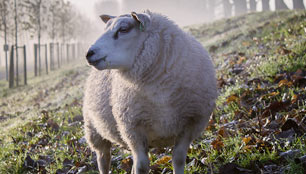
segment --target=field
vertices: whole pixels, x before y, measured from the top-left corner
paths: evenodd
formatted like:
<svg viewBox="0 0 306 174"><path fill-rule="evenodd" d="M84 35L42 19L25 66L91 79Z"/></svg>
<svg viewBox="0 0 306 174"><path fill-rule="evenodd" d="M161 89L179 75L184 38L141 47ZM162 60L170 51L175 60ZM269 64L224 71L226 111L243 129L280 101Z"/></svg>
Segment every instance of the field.
<svg viewBox="0 0 306 174"><path fill-rule="evenodd" d="M195 36L209 51L216 66L218 79L219 96L216 107L208 127L201 137L194 141L190 147L186 163L185 173L219 173L223 174L250 173L281 173L302 174L306 172L306 140L305 136L306 130L306 11L281 11L279 12L253 13L228 19L223 19L210 24L201 24L185 27L184 30ZM70 64L65 69L54 71L51 75L29 79L29 85L8 90L6 81L0 81L0 173L97 173L96 155L90 151L83 136L82 101L84 84L90 68L83 64ZM172 173L171 160L171 148L164 149L151 149L149 156L151 160L151 173ZM131 170L132 159L129 153L113 146L112 155L112 173L125 173Z"/></svg>

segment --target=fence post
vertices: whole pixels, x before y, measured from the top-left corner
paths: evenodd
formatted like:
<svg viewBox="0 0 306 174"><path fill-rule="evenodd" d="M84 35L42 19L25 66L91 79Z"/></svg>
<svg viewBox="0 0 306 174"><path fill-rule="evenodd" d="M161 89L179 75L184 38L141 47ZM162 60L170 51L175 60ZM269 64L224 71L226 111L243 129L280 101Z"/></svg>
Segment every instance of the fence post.
<svg viewBox="0 0 306 174"><path fill-rule="evenodd" d="M39 73L38 73L40 77L41 73L41 44L38 44L38 65L39 63L38 68Z"/></svg>
<svg viewBox="0 0 306 174"><path fill-rule="evenodd" d="M61 43L61 60L62 64L64 61L64 51L63 48L64 50L64 45L65 44Z"/></svg>
<svg viewBox="0 0 306 174"><path fill-rule="evenodd" d="M54 47L55 49L55 44L53 43L51 43L50 48L51 52L49 53L52 53L52 70L55 70L55 55L54 57L55 53L54 55L55 50Z"/></svg>
<svg viewBox="0 0 306 174"><path fill-rule="evenodd" d="M60 61L62 65L63 62L63 44L61 42L60 47Z"/></svg>
<svg viewBox="0 0 306 174"><path fill-rule="evenodd" d="M52 43L49 44L50 58L50 71L53 70L54 70L53 63L54 65L53 56L52 50L53 51Z"/></svg>
<svg viewBox="0 0 306 174"><path fill-rule="evenodd" d="M69 44L66 44L67 50L67 54L66 52L67 56L67 62L69 62Z"/></svg>
<svg viewBox="0 0 306 174"><path fill-rule="evenodd" d="M19 60L17 59L19 59L17 55L18 53L17 54L18 50L18 46L16 46L15 50L16 48L16 86L19 86Z"/></svg>
<svg viewBox="0 0 306 174"><path fill-rule="evenodd" d="M75 47L75 42L72 46L72 50L73 54L72 52L73 56L73 59L76 59L75 50L76 52Z"/></svg>
<svg viewBox="0 0 306 174"><path fill-rule="evenodd" d="M25 44L23 48L24 50L24 85L27 85L27 71L26 58L26 46Z"/></svg>
<svg viewBox="0 0 306 174"><path fill-rule="evenodd" d="M9 49L9 47L6 43L4 46L5 55L5 59L6 73L6 79L8 82L8 57L7 53Z"/></svg>
<svg viewBox="0 0 306 174"><path fill-rule="evenodd" d="M34 71L36 77L37 75L37 44L34 44Z"/></svg>
<svg viewBox="0 0 306 174"><path fill-rule="evenodd" d="M48 74L48 63L47 52L48 54L47 49L47 44L45 44L45 58L46 70L46 74Z"/></svg>
<svg viewBox="0 0 306 174"><path fill-rule="evenodd" d="M12 44L11 49L10 61L9 72L9 88L13 88L14 86L14 47Z"/></svg>
<svg viewBox="0 0 306 174"><path fill-rule="evenodd" d="M59 43L57 43L57 56L58 64L58 68L60 68L60 58L59 55L60 57L59 49L60 51L59 47Z"/></svg>
<svg viewBox="0 0 306 174"><path fill-rule="evenodd" d="M78 42L77 53L78 58L82 57L81 56L80 52L81 50L80 49L81 47L80 42Z"/></svg>

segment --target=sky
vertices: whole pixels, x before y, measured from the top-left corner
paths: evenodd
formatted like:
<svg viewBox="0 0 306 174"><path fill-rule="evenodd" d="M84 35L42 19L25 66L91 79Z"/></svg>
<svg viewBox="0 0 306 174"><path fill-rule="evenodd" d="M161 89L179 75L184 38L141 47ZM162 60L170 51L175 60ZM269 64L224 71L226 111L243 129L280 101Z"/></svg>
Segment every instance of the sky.
<svg viewBox="0 0 306 174"><path fill-rule="evenodd" d="M94 4L98 1L102 1L100 0L66 0L69 1L73 4L79 9L81 14L84 14L92 19L96 17L94 9Z"/></svg>

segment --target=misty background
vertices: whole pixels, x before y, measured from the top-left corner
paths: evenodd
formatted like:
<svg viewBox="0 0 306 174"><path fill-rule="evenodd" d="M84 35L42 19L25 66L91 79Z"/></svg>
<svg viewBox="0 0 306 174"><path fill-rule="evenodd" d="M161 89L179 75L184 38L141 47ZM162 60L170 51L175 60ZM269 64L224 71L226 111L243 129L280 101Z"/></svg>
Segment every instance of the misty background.
<svg viewBox="0 0 306 174"><path fill-rule="evenodd" d="M274 11L276 8L281 9L293 9L293 3L299 3L295 0L236 0L153 0L155 1L147 0L103 0L97 1L94 1L94 13L87 12L88 16L92 16L93 13L97 17L102 14L112 14L110 15L128 14L132 11L140 12L144 10L148 9L152 11L161 13L167 16L172 20L176 22L178 25L183 26L194 24L210 22L225 17L229 17L242 14L247 12L258 11L263 11L263 5L269 3L269 10ZM82 0L70 0L76 4L80 4ZM306 0L299 0L302 2L306 3ZM245 5L246 9L242 9ZM286 6L282 5L285 4Z"/></svg>
<svg viewBox="0 0 306 174"><path fill-rule="evenodd" d="M77 61L85 61L82 55L86 54L86 49L103 33L104 23L98 18L102 14L118 15L121 14L128 14L132 11L140 12L147 9L152 11L161 13L167 16L181 27L195 24L212 22L218 19L230 17L252 12L297 9L305 9L306 0L153 0L74 0L0 0L0 79L3 79L8 72L10 47L11 49L12 44L14 48L26 46L27 64L27 68L29 72L33 72L34 57L34 44L39 45L37 53L40 64L44 64L48 61L45 55L50 54L45 52L50 44L59 44L63 46L58 50L61 54L61 62L64 63L68 58L67 51L68 53L67 45L72 44L82 45L82 50L78 47L73 48L81 50L78 56L83 58ZM17 49L14 61L21 66L23 63L22 58L23 50ZM47 48L42 47L47 44Z"/></svg>

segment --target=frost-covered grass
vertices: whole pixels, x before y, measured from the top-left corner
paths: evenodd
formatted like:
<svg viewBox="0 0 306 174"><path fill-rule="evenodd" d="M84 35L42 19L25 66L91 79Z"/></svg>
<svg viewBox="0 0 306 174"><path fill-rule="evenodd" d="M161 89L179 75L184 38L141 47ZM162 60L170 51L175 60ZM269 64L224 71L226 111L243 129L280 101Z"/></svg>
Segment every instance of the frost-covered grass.
<svg viewBox="0 0 306 174"><path fill-rule="evenodd" d="M41 110L45 110L57 108L62 106L72 101L81 99L83 91L82 92L83 87L89 68L83 65L77 64L73 64L66 67L66 68L55 71L51 71L49 75L43 75L39 77L30 77L27 86L22 86L11 89L8 88L8 84L5 80L0 81L0 137L8 131L13 127L18 126L25 123L33 118L37 117Z"/></svg>

